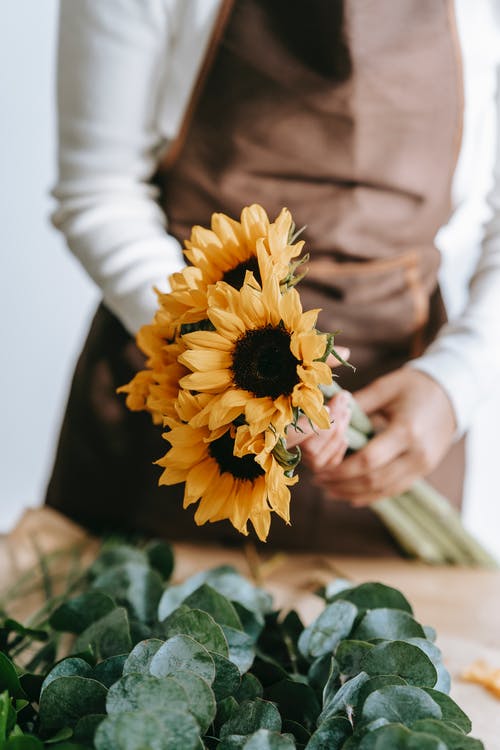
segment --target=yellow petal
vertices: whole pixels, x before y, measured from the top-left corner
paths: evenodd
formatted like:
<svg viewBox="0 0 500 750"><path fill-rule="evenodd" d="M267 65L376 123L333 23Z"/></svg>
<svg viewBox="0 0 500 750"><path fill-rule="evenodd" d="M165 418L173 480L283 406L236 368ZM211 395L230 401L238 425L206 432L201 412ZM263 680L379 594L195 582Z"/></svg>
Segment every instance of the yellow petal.
<svg viewBox="0 0 500 750"><path fill-rule="evenodd" d="M281 297L279 301L280 316L287 330L292 331L296 330L301 318L302 312L302 307L297 290L292 288L285 292Z"/></svg>
<svg viewBox="0 0 500 750"><path fill-rule="evenodd" d="M209 307L207 314L210 320L217 330L218 329L222 335L232 340L234 340L240 336L245 330L245 326L241 318L230 312L217 308Z"/></svg>
<svg viewBox="0 0 500 750"><path fill-rule="evenodd" d="M210 411L208 423L209 429L213 430L222 425L232 422L244 412L244 408L250 396L248 392L237 389L230 389L224 393L218 398L214 399L210 407Z"/></svg>
<svg viewBox="0 0 500 750"><path fill-rule="evenodd" d="M311 362L322 357L325 352L327 344L327 339L326 335L320 335L313 331L299 333L293 333L291 337L290 349L296 358L303 362Z"/></svg>
<svg viewBox="0 0 500 750"><path fill-rule="evenodd" d="M181 387L190 390L212 393L218 393L231 385L232 381L231 373L227 370L219 370L211 372L196 372L183 377L180 381Z"/></svg>
<svg viewBox="0 0 500 750"><path fill-rule="evenodd" d="M184 507L186 507L199 499L204 493L207 487L217 480L219 473L217 463L211 458L207 458L206 460L192 467L187 475L184 500Z"/></svg>
<svg viewBox="0 0 500 750"><path fill-rule="evenodd" d="M253 249L258 239L267 235L269 224L269 219L264 209L257 203L243 209L241 215L241 223L248 247Z"/></svg>
<svg viewBox="0 0 500 750"><path fill-rule="evenodd" d="M179 363L184 365L193 371L204 372L209 372L213 370L221 370L230 368L232 364L232 358L229 353L211 349L197 349L193 350L189 350L180 355L178 359Z"/></svg>

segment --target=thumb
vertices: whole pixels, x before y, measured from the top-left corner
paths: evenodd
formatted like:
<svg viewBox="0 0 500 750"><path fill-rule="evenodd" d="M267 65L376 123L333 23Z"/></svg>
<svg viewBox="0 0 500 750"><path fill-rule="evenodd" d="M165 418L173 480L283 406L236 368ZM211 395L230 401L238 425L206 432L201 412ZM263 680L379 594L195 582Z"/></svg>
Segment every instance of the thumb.
<svg viewBox="0 0 500 750"><path fill-rule="evenodd" d="M353 393L353 396L360 408L368 415L374 414L376 412L381 411L393 400L395 393L394 373L378 378L367 386Z"/></svg>

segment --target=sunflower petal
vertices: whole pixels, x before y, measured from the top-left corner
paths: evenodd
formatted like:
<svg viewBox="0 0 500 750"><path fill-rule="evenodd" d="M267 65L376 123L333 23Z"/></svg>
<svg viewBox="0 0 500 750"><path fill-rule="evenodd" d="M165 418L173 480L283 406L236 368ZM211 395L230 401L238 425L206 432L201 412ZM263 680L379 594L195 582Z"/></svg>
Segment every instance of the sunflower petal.
<svg viewBox="0 0 500 750"><path fill-rule="evenodd" d="M232 378L231 373L227 370L219 370L210 372L200 372L192 373L181 378L180 383L181 387L190 390L212 393L218 393L228 387L232 382Z"/></svg>

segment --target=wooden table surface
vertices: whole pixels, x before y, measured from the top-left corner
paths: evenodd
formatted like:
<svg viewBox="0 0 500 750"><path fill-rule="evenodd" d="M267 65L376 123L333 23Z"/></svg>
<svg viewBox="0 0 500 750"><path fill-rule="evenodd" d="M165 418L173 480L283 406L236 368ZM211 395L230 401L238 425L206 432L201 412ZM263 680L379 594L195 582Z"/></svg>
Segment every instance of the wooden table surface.
<svg viewBox="0 0 500 750"><path fill-rule="evenodd" d="M273 594L277 607L297 609L305 622L309 622L322 610L323 602L312 593L321 585L339 576L358 582L376 580L396 587L405 594L413 606L417 620L435 628L438 633L438 643L452 677L452 696L473 720L473 735L483 740L486 750L500 750L500 701L481 687L460 681L460 675L464 668L477 659L483 659L492 666L500 668L500 572L429 566L397 559L376 559L291 553L273 554L259 560L250 547L245 551L188 544L176 544L175 580L181 580L199 570L221 564L232 564L243 573L254 577ZM25 571L36 564L38 554L79 547L84 561L91 561L98 544L81 528L49 509L29 510L14 531L0 542L0 587L3 591ZM35 593L14 604L12 615L21 618L36 610L41 595Z"/></svg>

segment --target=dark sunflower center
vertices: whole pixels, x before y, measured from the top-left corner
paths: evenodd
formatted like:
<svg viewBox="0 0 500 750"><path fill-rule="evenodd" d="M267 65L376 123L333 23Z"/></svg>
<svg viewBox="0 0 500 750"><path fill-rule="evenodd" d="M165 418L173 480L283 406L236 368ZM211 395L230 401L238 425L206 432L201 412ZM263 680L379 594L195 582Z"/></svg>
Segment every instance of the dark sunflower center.
<svg viewBox="0 0 500 750"><path fill-rule="evenodd" d="M209 453L216 461L219 467L221 473L228 472L237 479L252 481L264 474L264 470L254 459L253 455L247 455L240 458L233 455L234 443L233 439L228 431L221 437L209 443Z"/></svg>
<svg viewBox="0 0 500 750"><path fill-rule="evenodd" d="M281 395L290 395L294 387L299 381L296 368L299 363L290 350L290 333L283 328L269 325L262 328L245 332L237 341L234 349L232 367L234 383L237 387L250 391L257 397L263 397L268 396L274 399Z"/></svg>
<svg viewBox="0 0 500 750"><path fill-rule="evenodd" d="M237 289L240 289L243 285L245 277L246 271L252 271L257 282L261 285L261 279L257 256L251 256L251 257L237 265L236 267L225 272L222 278L222 280Z"/></svg>

